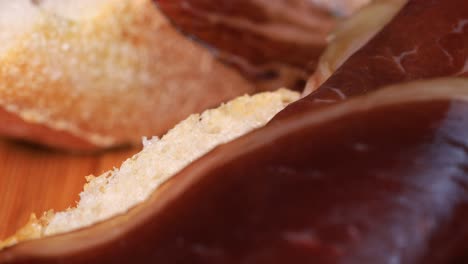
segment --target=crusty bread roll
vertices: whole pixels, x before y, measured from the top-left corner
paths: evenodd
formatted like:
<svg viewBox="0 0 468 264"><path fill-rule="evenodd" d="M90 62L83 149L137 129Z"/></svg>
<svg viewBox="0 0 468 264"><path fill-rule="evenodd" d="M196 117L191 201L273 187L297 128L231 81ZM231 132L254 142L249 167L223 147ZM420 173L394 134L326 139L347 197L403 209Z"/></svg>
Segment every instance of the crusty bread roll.
<svg viewBox="0 0 468 264"><path fill-rule="evenodd" d="M215 109L206 111L201 114L193 114L172 129L160 139L156 137L149 140L144 140L144 149L121 165L120 169L107 172L98 177L89 176L87 185L80 195L80 199L75 208L71 208L66 211L57 213L49 212L45 213L38 219L33 215L29 223L14 235L0 243L0 248L13 245L21 241L67 232L91 225L116 215L124 213L137 204L147 199L156 188L189 164L220 144L230 141L250 131L263 125L288 104L299 98L299 94L289 90L281 89L275 92L266 92L251 96L246 95L235 99Z"/></svg>

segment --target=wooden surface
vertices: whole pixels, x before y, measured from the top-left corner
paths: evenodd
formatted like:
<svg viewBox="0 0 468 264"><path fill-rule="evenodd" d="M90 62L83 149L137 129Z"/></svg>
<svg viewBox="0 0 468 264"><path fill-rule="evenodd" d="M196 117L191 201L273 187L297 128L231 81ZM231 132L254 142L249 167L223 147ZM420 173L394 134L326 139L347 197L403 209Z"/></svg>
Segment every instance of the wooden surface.
<svg viewBox="0 0 468 264"><path fill-rule="evenodd" d="M0 240L13 233L18 228L26 223L30 214L34 212L38 215L49 209L62 210L74 205L85 182L84 176L92 174L97 175L114 167L119 167L122 161L130 157L139 150L138 148L130 149L131 148L113 150L98 154L78 155L48 150L21 143L8 141L0 139Z"/></svg>

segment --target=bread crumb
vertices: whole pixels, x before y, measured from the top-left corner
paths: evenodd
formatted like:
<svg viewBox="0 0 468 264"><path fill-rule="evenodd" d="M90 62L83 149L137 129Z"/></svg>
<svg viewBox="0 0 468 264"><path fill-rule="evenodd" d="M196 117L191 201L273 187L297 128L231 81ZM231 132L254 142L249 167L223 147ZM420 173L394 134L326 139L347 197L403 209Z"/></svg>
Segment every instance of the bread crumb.
<svg viewBox="0 0 468 264"><path fill-rule="evenodd" d="M39 219L33 216L26 226L12 237L0 243L0 248L13 245L21 241L67 232L91 225L117 215L126 213L129 209L145 200L164 182L195 160L199 158L220 144L226 143L264 125L275 115L290 103L299 98L299 93L280 88L277 92L266 92L251 96L245 95L237 98L215 109L207 110L201 114L193 114L172 129L160 139L156 137L149 139L143 138L144 145L143 150L125 161L120 168L109 171L97 177L93 176L86 177L88 182L80 196L80 200L75 207L62 212L53 213L49 212Z"/></svg>

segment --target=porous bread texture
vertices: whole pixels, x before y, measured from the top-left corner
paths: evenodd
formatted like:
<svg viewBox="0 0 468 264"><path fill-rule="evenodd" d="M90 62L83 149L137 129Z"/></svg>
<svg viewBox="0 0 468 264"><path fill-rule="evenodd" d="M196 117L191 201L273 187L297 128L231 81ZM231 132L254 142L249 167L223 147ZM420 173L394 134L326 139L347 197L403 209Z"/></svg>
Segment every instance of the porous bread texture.
<svg viewBox="0 0 468 264"><path fill-rule="evenodd" d="M28 123L44 125L58 131L64 131L102 147L125 143L139 143L141 135L160 135L191 113L198 112L239 95L253 92L253 87L234 70L217 61L210 51L179 33L160 12L152 0L100 0L96 1L52 0L33 1L29 0L0 0L0 83L0 107L19 116Z"/></svg>
<svg viewBox="0 0 468 264"><path fill-rule="evenodd" d="M105 173L98 177L89 176L83 191L80 195L80 200L75 207L59 213L47 212L39 219L33 216L28 224L15 235L3 242L3 246L10 246L23 240L27 240L75 230L126 212L132 207L148 198L159 186L186 166L219 145L230 141L266 124L275 114L282 110L285 106L299 98L299 93L283 89L273 92L266 92L251 96L246 95L222 105L218 108L206 111L201 114L193 114L172 129L160 139L156 137L149 140L144 139L144 147L142 151L124 162L120 168Z"/></svg>

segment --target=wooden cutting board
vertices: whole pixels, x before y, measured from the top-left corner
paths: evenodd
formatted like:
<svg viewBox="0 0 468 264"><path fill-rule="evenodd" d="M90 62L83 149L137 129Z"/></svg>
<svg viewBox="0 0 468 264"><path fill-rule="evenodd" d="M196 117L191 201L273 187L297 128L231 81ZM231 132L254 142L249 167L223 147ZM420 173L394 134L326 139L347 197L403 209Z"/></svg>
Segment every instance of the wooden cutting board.
<svg viewBox="0 0 468 264"><path fill-rule="evenodd" d="M20 227L26 223L31 213L40 214L48 209L62 210L74 205L85 182L84 176L92 174L97 175L114 167L119 167L122 161L130 157L140 149L138 148L130 148L111 150L96 154L73 154L49 150L25 144L0 139L0 240L14 233L16 229Z"/></svg>

